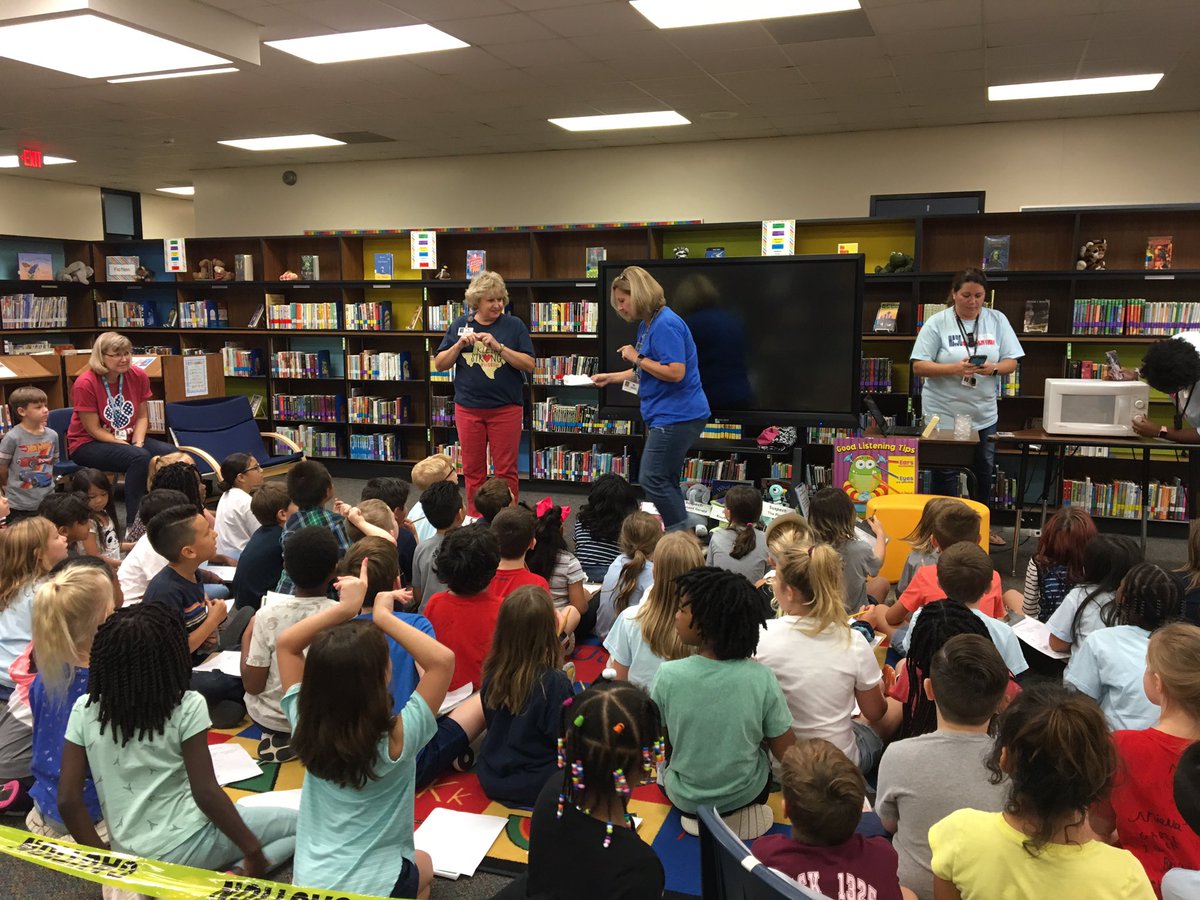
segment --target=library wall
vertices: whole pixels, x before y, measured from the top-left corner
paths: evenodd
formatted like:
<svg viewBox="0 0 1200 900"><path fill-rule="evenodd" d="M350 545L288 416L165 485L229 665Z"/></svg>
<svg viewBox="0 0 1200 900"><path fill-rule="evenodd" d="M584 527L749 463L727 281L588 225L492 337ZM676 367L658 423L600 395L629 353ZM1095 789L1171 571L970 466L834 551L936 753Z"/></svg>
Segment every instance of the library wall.
<svg viewBox="0 0 1200 900"><path fill-rule="evenodd" d="M24 236L40 236L84 240L97 240L103 237L103 225L99 189L93 186L76 185L21 176L0 175L0 233Z"/></svg>
<svg viewBox="0 0 1200 900"><path fill-rule="evenodd" d="M193 237L195 233L195 213L192 201L176 199L159 194L143 193L141 197L143 233L144 238L153 239L168 237Z"/></svg>
<svg viewBox="0 0 1200 900"><path fill-rule="evenodd" d="M299 233L307 229L435 227L683 219L742 221L777 215L817 218L867 216L870 194L986 190L988 212L1017 210L1024 205L1081 205L1158 204L1200 201L1200 175L1195 166L1195 148L1200 142L1200 115L1193 113L1002 123L780 138L446 158L226 169L196 172L196 233L201 236ZM288 167L298 172L298 184L285 187L279 176Z"/></svg>

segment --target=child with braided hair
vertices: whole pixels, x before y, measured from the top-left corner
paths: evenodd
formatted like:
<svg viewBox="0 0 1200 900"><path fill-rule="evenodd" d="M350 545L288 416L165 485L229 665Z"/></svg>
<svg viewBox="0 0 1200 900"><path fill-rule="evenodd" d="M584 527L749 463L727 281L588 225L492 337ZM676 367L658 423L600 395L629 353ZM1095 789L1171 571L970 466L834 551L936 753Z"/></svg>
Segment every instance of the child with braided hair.
<svg viewBox="0 0 1200 900"><path fill-rule="evenodd" d="M185 625L177 610L160 603L145 603L119 609L98 629L90 652L88 692L77 699L68 718L59 783L58 805L63 823L79 844L106 849L84 801L84 777L91 769L113 849L162 861L223 871L231 869L256 878L289 859L295 847L296 813L281 809L237 809L216 781L206 735L210 723L203 697L187 688L192 672Z"/></svg>
<svg viewBox="0 0 1200 900"><path fill-rule="evenodd" d="M663 896L665 872L657 854L636 835L627 810L631 790L654 780L656 768L663 755L663 730L658 707L644 692L625 681L600 681L558 709L560 733L558 765L562 768L561 778L552 777L543 787L534 806L530 827L529 865L526 876L511 883L495 900L569 897L573 900L635 900Z"/></svg>
<svg viewBox="0 0 1200 900"><path fill-rule="evenodd" d="M1151 633L1157 628L1179 618L1181 591L1178 581L1156 564L1142 563L1131 568L1117 589L1114 603L1105 616L1106 627L1092 633L1072 655L1064 673L1064 683L1097 700L1112 730L1150 728L1158 718L1158 708L1149 700L1143 687L1143 678Z"/></svg>
<svg viewBox="0 0 1200 900"><path fill-rule="evenodd" d="M778 760L793 745L792 716L780 686L771 670L752 659L765 621L758 593L744 576L715 567L701 567L674 580L679 598L675 621L682 643L696 647L694 656L661 664L651 688L651 696L661 708L672 750L663 783L666 795L681 812L682 826L688 834L698 835L697 808L713 805L743 841L759 837L773 824L771 809L765 805L770 792L770 768L764 742Z"/></svg>

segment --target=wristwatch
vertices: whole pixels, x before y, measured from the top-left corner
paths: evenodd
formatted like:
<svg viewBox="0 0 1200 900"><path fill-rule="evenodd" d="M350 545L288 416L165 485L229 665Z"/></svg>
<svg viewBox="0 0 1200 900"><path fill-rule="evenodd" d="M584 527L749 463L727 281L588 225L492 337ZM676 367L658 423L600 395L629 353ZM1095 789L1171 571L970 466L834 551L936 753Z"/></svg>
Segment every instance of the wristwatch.
<svg viewBox="0 0 1200 900"><path fill-rule="evenodd" d="M638 353L637 357L634 363L635 367L640 368L642 361L646 358L644 353Z"/></svg>
<svg viewBox="0 0 1200 900"><path fill-rule="evenodd" d="M506 348L505 344L498 342L497 347L497 352L503 353Z"/></svg>
<svg viewBox="0 0 1200 900"><path fill-rule="evenodd" d="M1160 439L1166 439L1168 434L1169 429L1165 426L1161 426L1158 435Z"/></svg>

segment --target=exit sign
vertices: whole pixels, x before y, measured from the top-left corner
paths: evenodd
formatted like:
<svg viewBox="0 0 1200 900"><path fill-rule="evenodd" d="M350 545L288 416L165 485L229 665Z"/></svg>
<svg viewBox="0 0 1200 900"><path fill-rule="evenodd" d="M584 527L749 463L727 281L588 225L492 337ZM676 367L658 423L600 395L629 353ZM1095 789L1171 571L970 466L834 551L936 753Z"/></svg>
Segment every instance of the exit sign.
<svg viewBox="0 0 1200 900"><path fill-rule="evenodd" d="M42 168L44 165L43 155L41 151L30 148L22 148L19 155L21 166L27 168Z"/></svg>

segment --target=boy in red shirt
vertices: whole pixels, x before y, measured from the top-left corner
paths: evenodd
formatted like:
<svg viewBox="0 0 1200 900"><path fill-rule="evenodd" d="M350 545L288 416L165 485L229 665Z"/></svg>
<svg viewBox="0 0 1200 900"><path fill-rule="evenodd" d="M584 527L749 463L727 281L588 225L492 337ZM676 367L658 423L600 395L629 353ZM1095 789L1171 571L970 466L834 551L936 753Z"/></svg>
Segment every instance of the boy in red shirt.
<svg viewBox="0 0 1200 900"><path fill-rule="evenodd" d="M530 571L525 564L525 553L535 545L536 516L529 510L522 507L506 507L497 512L491 522L491 528L498 541L500 560L496 573L487 590L502 600L521 586L532 585L548 591L548 584L545 578Z"/></svg>
<svg viewBox="0 0 1200 900"><path fill-rule="evenodd" d="M454 651L456 660L454 673L449 689L453 691L470 682L477 690L482 682L482 664L490 650L497 617L502 599L489 591L489 585L496 573L500 558L499 544L495 535L487 525L477 523L449 531L440 547L435 565L436 574L450 589L432 595L424 611L440 642Z"/></svg>

